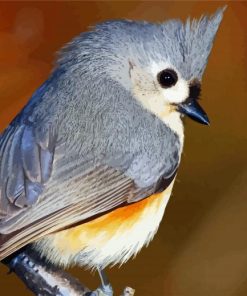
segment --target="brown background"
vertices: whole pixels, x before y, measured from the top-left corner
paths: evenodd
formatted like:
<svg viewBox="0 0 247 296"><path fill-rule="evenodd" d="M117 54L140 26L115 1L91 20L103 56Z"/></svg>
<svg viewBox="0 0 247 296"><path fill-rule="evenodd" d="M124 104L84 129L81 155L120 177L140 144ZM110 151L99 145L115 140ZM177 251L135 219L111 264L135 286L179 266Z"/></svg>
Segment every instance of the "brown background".
<svg viewBox="0 0 247 296"><path fill-rule="evenodd" d="M217 36L203 80L203 105L210 116L211 127L204 127L187 120L186 125L186 142L181 166L173 195L158 233L153 242L134 259L124 265L121 269L115 268L107 271L118 296L123 285L129 285L135 287L137 291L136 295L147 296L153 295L176 296L210 296L247 295L247 148L247 54L247 2L230 2ZM217 7L224 6L225 2L45 2L41 3L37 2L0 3L0 128L3 129L26 102L32 93L46 78L51 69L55 51L77 34L98 21L113 18L145 19L152 21L161 21L171 18L199 17L203 13L213 13ZM14 275L6 275L6 267L0 266L0 295L31 295ZM77 268L71 271L90 287L97 287L99 278Z"/></svg>

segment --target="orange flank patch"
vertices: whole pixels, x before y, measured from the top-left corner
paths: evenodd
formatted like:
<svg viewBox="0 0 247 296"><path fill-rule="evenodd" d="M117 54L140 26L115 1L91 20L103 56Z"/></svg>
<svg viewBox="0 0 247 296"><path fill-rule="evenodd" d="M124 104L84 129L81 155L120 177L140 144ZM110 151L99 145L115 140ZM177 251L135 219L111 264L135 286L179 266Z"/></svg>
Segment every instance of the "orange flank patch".
<svg viewBox="0 0 247 296"><path fill-rule="evenodd" d="M162 204L162 203L166 203L171 193L173 181L168 188L161 193L155 194L143 200L117 209L95 219L77 226L49 235L49 237L54 248L59 249L61 253L74 254L86 247L100 248L109 240L116 235L128 235L128 232L135 231L135 225L142 223L145 228L145 218L155 216Z"/></svg>

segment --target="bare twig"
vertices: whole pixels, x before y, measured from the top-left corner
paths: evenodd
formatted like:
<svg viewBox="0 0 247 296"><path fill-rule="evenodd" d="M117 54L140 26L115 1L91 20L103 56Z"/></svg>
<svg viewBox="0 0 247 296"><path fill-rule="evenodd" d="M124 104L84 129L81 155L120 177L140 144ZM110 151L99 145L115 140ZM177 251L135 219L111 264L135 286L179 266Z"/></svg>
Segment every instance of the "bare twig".
<svg viewBox="0 0 247 296"><path fill-rule="evenodd" d="M3 263L9 267L10 271L15 273L33 293L37 296L86 296L90 295L92 291L91 291L77 280L64 271L61 270L50 265L45 261L41 260L36 254L29 249L27 249L3 261ZM135 290L129 287L126 287L123 292L121 296L134 296ZM103 295L98 288L92 295L98 296Z"/></svg>
<svg viewBox="0 0 247 296"><path fill-rule="evenodd" d="M43 262L36 257L32 252L24 251L10 259L4 262L10 269L10 272L14 272L36 296L85 296L91 291L86 287L81 285L80 282L72 277L67 273L51 266L45 262Z"/></svg>

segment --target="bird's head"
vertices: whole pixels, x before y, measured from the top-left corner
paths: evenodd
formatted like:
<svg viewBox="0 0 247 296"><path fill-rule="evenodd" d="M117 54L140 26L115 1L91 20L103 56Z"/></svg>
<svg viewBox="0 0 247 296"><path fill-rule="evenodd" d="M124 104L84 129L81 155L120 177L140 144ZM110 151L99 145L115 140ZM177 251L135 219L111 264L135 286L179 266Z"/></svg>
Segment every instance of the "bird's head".
<svg viewBox="0 0 247 296"><path fill-rule="evenodd" d="M131 88L134 95L146 108L164 119L172 114L182 116L186 115L197 122L208 125L209 121L207 115L201 107L198 102L201 90L201 80L213 42L216 32L221 21L224 8L216 12L213 16L209 17L205 16L198 20L188 21L184 24L177 20L173 20L160 24L138 23L126 23L126 32L129 32L128 43L130 48L129 61L129 78L131 82Z"/></svg>
<svg viewBox="0 0 247 296"><path fill-rule="evenodd" d="M198 103L201 87L201 80L214 39L223 15L224 7L210 17L204 16L197 20L188 20L184 23L178 20L170 20L159 24L125 20L116 20L104 22L95 26L91 32L83 34L66 47L71 50L59 60L60 65L79 64L81 60L85 71L90 71L90 79L97 81L108 75L127 89L147 109L165 121L170 117L180 117L186 115L198 122L204 124L209 124L209 119Z"/></svg>

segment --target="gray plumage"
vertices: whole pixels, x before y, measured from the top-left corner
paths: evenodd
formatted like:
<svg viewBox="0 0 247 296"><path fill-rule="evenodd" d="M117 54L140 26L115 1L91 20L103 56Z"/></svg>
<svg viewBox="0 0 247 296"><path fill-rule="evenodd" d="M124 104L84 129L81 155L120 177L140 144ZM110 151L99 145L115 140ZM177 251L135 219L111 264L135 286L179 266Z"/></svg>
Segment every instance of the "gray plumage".
<svg viewBox="0 0 247 296"><path fill-rule="evenodd" d="M125 202L134 202L155 192L156 185L162 177L167 179L176 171L180 158L180 143L177 135L156 116L144 108L132 95L129 76L129 60L141 67L149 66L150 61L169 60L180 72L184 79L189 80L194 78L201 79L216 31L222 18L222 9L210 18L204 17L199 21L188 22L184 25L179 21L171 21L161 24L127 21L109 21L98 25L90 32L84 33L76 38L61 51L55 68L49 79L35 92L30 101L20 114L16 117L0 138L0 207L1 259L26 243L46 234L113 208ZM14 232L18 233L10 239L6 236Z"/></svg>

